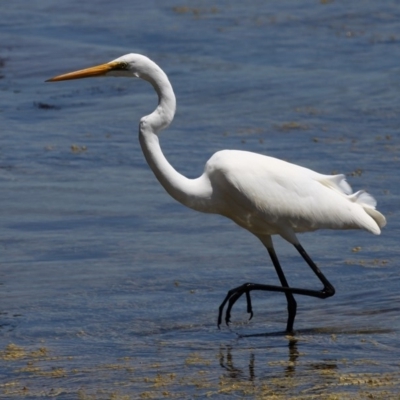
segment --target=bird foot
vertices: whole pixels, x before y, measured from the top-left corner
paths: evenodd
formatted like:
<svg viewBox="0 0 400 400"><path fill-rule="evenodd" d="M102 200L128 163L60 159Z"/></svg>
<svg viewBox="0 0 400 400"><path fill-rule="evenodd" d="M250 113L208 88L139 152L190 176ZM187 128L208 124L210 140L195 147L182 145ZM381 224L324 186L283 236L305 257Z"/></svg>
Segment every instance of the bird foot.
<svg viewBox="0 0 400 400"><path fill-rule="evenodd" d="M247 309L247 313L250 313L249 322L253 316L252 305L249 288L249 284L247 283L236 288L229 290L224 300L221 304L219 308L218 321L218 326L219 330L222 322L224 308L227 302L228 304L225 314L225 322L227 326L229 326L231 315L231 310L233 306L240 297L244 294L246 294Z"/></svg>

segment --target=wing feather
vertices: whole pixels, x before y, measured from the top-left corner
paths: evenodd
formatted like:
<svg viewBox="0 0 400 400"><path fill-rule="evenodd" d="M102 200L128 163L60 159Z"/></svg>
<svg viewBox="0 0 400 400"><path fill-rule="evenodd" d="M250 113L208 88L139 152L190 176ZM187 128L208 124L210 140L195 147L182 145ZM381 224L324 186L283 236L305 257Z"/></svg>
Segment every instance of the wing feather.
<svg viewBox="0 0 400 400"><path fill-rule="evenodd" d="M350 195L352 191L350 186L346 181L344 175L323 175L309 169L274 158L248 152L228 150L216 153L207 164L207 171L220 199L220 203L222 208L219 212L232 219L240 225L253 232L264 229L267 234L279 234L282 229L292 229L296 232L304 232L321 228L340 229L350 229L359 228L366 229L374 233L380 233L379 228L372 214L365 211L364 207L374 208L376 201L367 193Z"/></svg>

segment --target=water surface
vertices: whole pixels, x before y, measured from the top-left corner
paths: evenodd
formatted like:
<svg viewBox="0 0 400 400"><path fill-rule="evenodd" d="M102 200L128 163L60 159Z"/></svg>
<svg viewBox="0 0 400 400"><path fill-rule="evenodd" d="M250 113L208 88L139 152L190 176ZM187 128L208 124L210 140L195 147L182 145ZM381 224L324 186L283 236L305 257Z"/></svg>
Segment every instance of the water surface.
<svg viewBox="0 0 400 400"><path fill-rule="evenodd" d="M63 2L42 1L8 2L2 5L0 56L0 175L1 185L0 396L4 398L116 399L157 398L341 398L398 398L400 375L398 232L400 121L399 113L400 7L396 2L288 1L255 1L250 5L240 1L136 2L122 0L117 4L99 0L86 4L76 1ZM265 250L251 235L219 216L199 214L176 203L161 188L144 161L137 140L137 121L155 108L156 96L146 82L104 79L45 84L44 80L61 73L111 60L128 52L144 53L153 59L168 73L178 98L178 111L173 125L160 137L165 154L178 171L190 177L199 176L208 157L222 148L244 149L274 156L326 173L345 173L354 190L366 189L374 195L389 224L378 238L364 232L317 232L300 236L303 245L335 286L337 295L325 301L299 297L295 336L283 335L286 319L284 296L257 292L253 296L254 318L248 323L244 299L234 307L231 327L216 328L217 308L229 289L245 282L278 283ZM319 284L291 246L276 238L276 247L291 285L318 288Z"/></svg>

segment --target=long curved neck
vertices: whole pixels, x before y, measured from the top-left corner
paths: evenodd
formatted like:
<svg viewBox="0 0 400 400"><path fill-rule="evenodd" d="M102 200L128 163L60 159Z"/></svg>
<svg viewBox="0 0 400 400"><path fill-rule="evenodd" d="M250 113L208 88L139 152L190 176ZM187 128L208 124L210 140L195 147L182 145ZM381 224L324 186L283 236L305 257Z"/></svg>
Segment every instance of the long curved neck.
<svg viewBox="0 0 400 400"><path fill-rule="evenodd" d="M158 95L159 101L157 108L151 114L144 117L140 120L139 131L139 139L143 153L149 166L162 186L174 199L187 206L201 211L209 195L210 189L201 177L197 179L189 179L177 172L167 160L162 152L159 141L158 134L172 122L176 108L176 99L171 85L166 75L155 63L151 73L139 77L151 83Z"/></svg>

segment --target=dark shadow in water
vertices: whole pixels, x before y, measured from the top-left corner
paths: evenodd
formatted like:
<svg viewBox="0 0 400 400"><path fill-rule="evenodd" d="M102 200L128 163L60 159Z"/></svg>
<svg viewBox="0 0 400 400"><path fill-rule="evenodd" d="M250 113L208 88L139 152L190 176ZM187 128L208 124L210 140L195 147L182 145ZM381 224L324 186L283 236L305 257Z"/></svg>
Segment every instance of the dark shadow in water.
<svg viewBox="0 0 400 400"><path fill-rule="evenodd" d="M9 332L15 330L18 324L18 318L22 316L22 314L15 314L11 315L7 312L3 311L0 311L0 331L4 331Z"/></svg>
<svg viewBox="0 0 400 400"><path fill-rule="evenodd" d="M395 332L395 329L383 328L361 328L357 329L351 328L351 329L340 327L325 327L321 328L312 328L300 330L297 330L291 333L285 331L250 334L246 335L238 334L239 339L243 338L260 337L267 337L288 336L289 338L297 336L312 335L326 335L337 334L352 335L369 334L367 335L376 334L387 334Z"/></svg>

